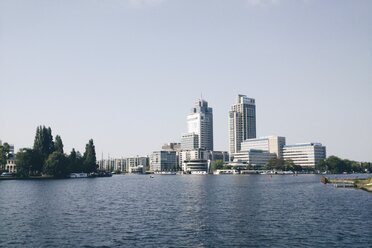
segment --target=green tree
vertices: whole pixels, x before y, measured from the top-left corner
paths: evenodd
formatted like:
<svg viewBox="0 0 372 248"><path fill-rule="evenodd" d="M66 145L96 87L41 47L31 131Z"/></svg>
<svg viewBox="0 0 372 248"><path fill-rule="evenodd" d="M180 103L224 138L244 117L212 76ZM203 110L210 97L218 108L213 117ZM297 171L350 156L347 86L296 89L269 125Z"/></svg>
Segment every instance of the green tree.
<svg viewBox="0 0 372 248"><path fill-rule="evenodd" d="M280 158L272 158L274 159L270 159L266 165L265 164L264 169L269 170L278 170L280 171L285 170L285 163L284 159Z"/></svg>
<svg viewBox="0 0 372 248"><path fill-rule="evenodd" d="M90 139L88 144L86 144L86 146L83 158L84 160L83 165L84 163L84 168L86 173L96 172L97 170L96 156L95 147L93 141L93 139Z"/></svg>
<svg viewBox="0 0 372 248"><path fill-rule="evenodd" d="M31 175L39 175L41 172L41 166L42 162L40 154L32 149L26 148L22 148L16 155L16 160L17 174L21 177L27 177Z"/></svg>
<svg viewBox="0 0 372 248"><path fill-rule="evenodd" d="M56 151L49 155L49 156L45 163L43 172L48 175L51 175L57 178L61 178L65 177L69 174L68 165L68 161L65 155L64 154L57 151Z"/></svg>
<svg viewBox="0 0 372 248"><path fill-rule="evenodd" d="M10 145L7 143L2 144L4 145L0 145L0 170L4 170L5 168L5 166L8 158L9 159L10 157Z"/></svg>
<svg viewBox="0 0 372 248"><path fill-rule="evenodd" d="M295 164L293 166L293 171L297 171L298 172L303 170L302 166Z"/></svg>
<svg viewBox="0 0 372 248"><path fill-rule="evenodd" d="M64 148L63 143L61 137L58 135L56 135L54 145L54 151L57 151L61 153L64 153L63 146Z"/></svg>
<svg viewBox="0 0 372 248"><path fill-rule="evenodd" d="M223 169L224 163L222 160L214 160L216 161L212 161L211 166L211 170L214 171L221 169Z"/></svg>
<svg viewBox="0 0 372 248"><path fill-rule="evenodd" d="M360 163L354 162L356 161L351 161L346 159L344 160L335 156L331 156L321 161L320 161L315 165L315 169L321 171L325 171L336 174L346 172L357 171L355 172L361 171L360 168Z"/></svg>
<svg viewBox="0 0 372 248"><path fill-rule="evenodd" d="M52 132L50 127L46 128L45 126L39 126L36 131L36 135L35 136L33 149L38 152L41 156L43 163L43 165L45 161L48 157L54 150L54 146Z"/></svg>
<svg viewBox="0 0 372 248"><path fill-rule="evenodd" d="M328 168L326 160L327 159L323 159L321 160L317 163L315 165L315 169L321 172L325 172L328 171Z"/></svg>
<svg viewBox="0 0 372 248"><path fill-rule="evenodd" d="M69 156L68 157L69 169L70 173L78 172L82 172L85 171L83 167L83 159L80 153L75 151L73 148Z"/></svg>

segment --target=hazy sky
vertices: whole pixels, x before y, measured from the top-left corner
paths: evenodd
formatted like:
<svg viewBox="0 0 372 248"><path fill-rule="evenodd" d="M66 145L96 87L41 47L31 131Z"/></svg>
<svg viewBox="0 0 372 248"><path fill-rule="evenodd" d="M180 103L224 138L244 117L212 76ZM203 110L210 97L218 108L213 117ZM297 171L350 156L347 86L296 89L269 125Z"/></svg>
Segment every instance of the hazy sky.
<svg viewBox="0 0 372 248"><path fill-rule="evenodd" d="M372 161L372 1L366 0L149 0L0 0L0 139L16 145L16 149L32 146L37 125L51 126L54 135L61 135L67 153L74 147L82 152L89 139L94 138L98 158L104 153L104 158L137 155L147 155L168 142L179 142L182 133L186 132L186 117L195 102L202 94L214 111L214 136L215 150L228 150L228 111L239 93L257 99L257 136L280 135L287 137L287 144L302 142L320 142L327 146L327 154L355 160Z"/></svg>

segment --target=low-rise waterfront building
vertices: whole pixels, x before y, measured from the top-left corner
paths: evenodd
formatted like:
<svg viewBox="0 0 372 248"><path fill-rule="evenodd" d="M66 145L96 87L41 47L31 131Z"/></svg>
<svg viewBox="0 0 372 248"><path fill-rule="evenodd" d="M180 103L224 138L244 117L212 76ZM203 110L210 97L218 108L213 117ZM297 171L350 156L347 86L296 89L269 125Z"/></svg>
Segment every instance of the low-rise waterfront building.
<svg viewBox="0 0 372 248"><path fill-rule="evenodd" d="M148 165L148 157L144 157L134 156L136 157L118 158L108 159L104 159L97 161L98 166L99 170L115 172L113 171L119 171L122 173L130 173L138 168L138 166L143 166L145 169Z"/></svg>
<svg viewBox="0 0 372 248"><path fill-rule="evenodd" d="M168 151L162 150L160 151L154 151L150 156L150 170L155 172L156 171L175 171L177 168L177 158L176 151Z"/></svg>
<svg viewBox="0 0 372 248"><path fill-rule="evenodd" d="M234 161L237 162L260 168L261 168L267 164L270 159L276 158L276 154L275 153L271 153L267 151L261 150L256 150L252 149L247 151L243 151L234 154Z"/></svg>
<svg viewBox="0 0 372 248"><path fill-rule="evenodd" d="M187 170L186 166L185 161L198 160L208 160L209 158L209 152L207 152L203 149L195 149L193 150L184 150L180 152L179 151L178 157L179 161L179 165L182 166L182 170L186 172Z"/></svg>
<svg viewBox="0 0 372 248"><path fill-rule="evenodd" d="M129 157L125 158L126 162L125 166L126 172L130 173L129 172L133 170L130 168L135 168L141 165L145 168L149 165L149 159L148 157L144 157L136 156L134 157Z"/></svg>
<svg viewBox="0 0 372 248"><path fill-rule="evenodd" d="M205 174L209 172L210 168L210 162L209 160L197 159L193 159L191 160L187 160L183 162L183 166L185 169L184 171L188 173L195 174L193 173L200 174Z"/></svg>
<svg viewBox="0 0 372 248"><path fill-rule="evenodd" d="M138 174L143 174L147 171L145 171L145 167L143 165L139 165L135 167L129 167L129 173Z"/></svg>
<svg viewBox="0 0 372 248"><path fill-rule="evenodd" d="M326 158L326 147L324 146L320 143L301 143L303 144L286 145L283 149L283 158L286 160L291 160L295 163L293 164L299 165L304 168L315 168L316 163L317 163L321 160Z"/></svg>
<svg viewBox="0 0 372 248"><path fill-rule="evenodd" d="M207 151L203 149L195 149L193 150L184 150L178 153L178 162L184 172L188 171L187 167L186 166L186 161L203 160L205 160L211 162L217 160L222 160L222 161L227 163L229 160L229 155L227 151Z"/></svg>
<svg viewBox="0 0 372 248"><path fill-rule="evenodd" d="M241 144L241 151L258 150L266 151L271 153L275 153L276 154L278 158L282 158L282 150L286 143L286 141L285 137L277 136L269 136L265 137L262 137L251 139L244 140Z"/></svg>

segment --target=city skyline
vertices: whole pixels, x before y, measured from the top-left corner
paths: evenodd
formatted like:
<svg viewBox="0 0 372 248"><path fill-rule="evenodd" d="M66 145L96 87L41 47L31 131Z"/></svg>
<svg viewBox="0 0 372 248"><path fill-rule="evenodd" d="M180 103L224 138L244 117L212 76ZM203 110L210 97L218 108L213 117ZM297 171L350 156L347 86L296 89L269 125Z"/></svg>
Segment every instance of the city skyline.
<svg viewBox="0 0 372 248"><path fill-rule="evenodd" d="M369 140L372 136L371 96L372 34L368 31L372 21L371 15L372 3L368 1L294 1L290 0L268 1L134 1L40 1L14 1L0 0L0 104L4 108L0 120L0 140L14 144L16 149L32 146L37 125L51 126L54 136L61 135L67 154L74 147L81 152L90 138L94 139L98 159L102 153L111 157L147 155L160 149L164 143L180 142L180 136L187 128L185 118L189 113L190 105L201 93L213 108L214 130L214 150L228 151L228 111L239 93L256 99L257 137L272 135L285 136L288 144L307 142L320 142L327 147L327 154L360 161L372 161L371 146Z"/></svg>

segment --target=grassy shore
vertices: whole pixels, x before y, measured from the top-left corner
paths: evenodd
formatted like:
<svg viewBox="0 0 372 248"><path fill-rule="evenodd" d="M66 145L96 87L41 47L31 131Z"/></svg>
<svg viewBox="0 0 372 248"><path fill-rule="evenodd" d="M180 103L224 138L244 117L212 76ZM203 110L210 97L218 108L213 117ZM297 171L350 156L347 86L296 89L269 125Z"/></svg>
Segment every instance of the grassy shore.
<svg viewBox="0 0 372 248"><path fill-rule="evenodd" d="M321 179L322 182L334 184L350 184L354 185L354 187L365 190L369 192L372 192L372 176L371 178L361 179L333 179L329 178Z"/></svg>
<svg viewBox="0 0 372 248"><path fill-rule="evenodd" d="M358 188L365 190L369 192L372 192L372 178L368 178L366 179L356 179L354 182L355 186Z"/></svg>

